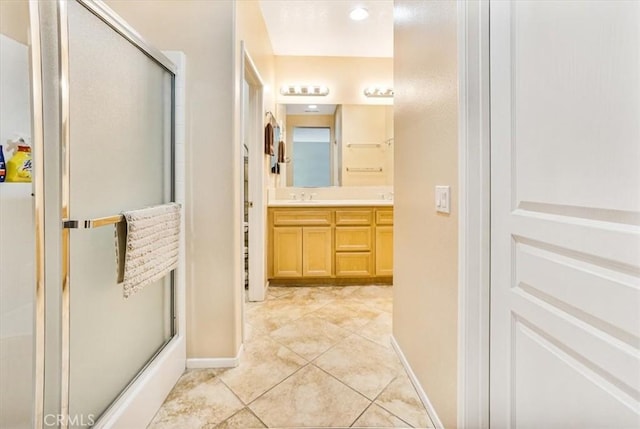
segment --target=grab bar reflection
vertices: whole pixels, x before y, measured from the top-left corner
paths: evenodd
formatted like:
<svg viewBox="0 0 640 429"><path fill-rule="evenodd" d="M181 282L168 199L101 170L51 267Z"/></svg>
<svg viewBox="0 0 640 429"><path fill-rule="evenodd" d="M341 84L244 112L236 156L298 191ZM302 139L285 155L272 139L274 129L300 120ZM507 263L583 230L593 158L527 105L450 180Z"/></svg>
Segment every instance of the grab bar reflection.
<svg viewBox="0 0 640 429"><path fill-rule="evenodd" d="M125 219L122 214L105 217L92 219L80 221L81 220L69 220L63 221L63 228L68 229L89 229L98 228L103 226L114 225L124 221Z"/></svg>
<svg viewBox="0 0 640 429"><path fill-rule="evenodd" d="M378 143L350 143L346 145L349 148L378 148L382 145Z"/></svg>
<svg viewBox="0 0 640 429"><path fill-rule="evenodd" d="M346 168L347 172L382 172L383 170L383 168L382 167L372 168L362 168L352 167L348 167Z"/></svg>

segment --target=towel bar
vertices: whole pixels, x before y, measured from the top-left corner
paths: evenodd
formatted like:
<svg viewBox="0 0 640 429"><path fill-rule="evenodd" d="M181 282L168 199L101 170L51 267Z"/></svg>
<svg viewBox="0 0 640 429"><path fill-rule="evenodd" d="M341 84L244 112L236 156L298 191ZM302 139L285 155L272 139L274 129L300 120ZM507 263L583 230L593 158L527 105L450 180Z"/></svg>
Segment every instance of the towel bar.
<svg viewBox="0 0 640 429"><path fill-rule="evenodd" d="M124 221L124 215L114 215L112 216L92 219L80 221L78 220L67 220L63 221L63 228L68 229L91 229L100 227L104 226L117 224Z"/></svg>
<svg viewBox="0 0 640 429"><path fill-rule="evenodd" d="M378 143L350 143L346 145L349 148L378 148L382 145Z"/></svg>
<svg viewBox="0 0 640 429"><path fill-rule="evenodd" d="M348 167L346 168L347 172L382 172L383 168L382 167L372 168L367 167L363 168L352 167Z"/></svg>

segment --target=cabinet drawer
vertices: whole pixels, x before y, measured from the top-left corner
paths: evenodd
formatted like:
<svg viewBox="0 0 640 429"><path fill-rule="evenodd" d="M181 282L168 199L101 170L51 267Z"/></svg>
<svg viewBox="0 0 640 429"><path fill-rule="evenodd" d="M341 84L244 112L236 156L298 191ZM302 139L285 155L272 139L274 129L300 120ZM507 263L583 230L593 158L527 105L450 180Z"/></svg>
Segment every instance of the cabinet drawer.
<svg viewBox="0 0 640 429"><path fill-rule="evenodd" d="M297 225L312 225L316 226L321 225L332 225L332 215L331 210L312 210L273 210L273 221L274 225L282 226Z"/></svg>
<svg viewBox="0 0 640 429"><path fill-rule="evenodd" d="M392 225L393 223L394 218L393 214L393 210L385 210L380 209L376 210L376 224L381 225Z"/></svg>
<svg viewBox="0 0 640 429"><path fill-rule="evenodd" d="M372 244L372 227L352 227L338 226L335 230L335 251L370 251Z"/></svg>
<svg viewBox="0 0 640 429"><path fill-rule="evenodd" d="M372 269L371 252L341 252L336 254L335 269L336 277L368 277L372 275Z"/></svg>
<svg viewBox="0 0 640 429"><path fill-rule="evenodd" d="M336 210L336 225L370 225L372 222L372 211L367 209L354 209L350 210Z"/></svg>

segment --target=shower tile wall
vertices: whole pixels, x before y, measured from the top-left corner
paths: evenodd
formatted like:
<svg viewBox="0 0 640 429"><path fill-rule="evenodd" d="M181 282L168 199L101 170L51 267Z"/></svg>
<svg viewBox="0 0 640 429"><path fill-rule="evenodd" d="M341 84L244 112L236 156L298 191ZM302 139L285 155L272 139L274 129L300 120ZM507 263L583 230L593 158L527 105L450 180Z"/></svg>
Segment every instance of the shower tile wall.
<svg viewBox="0 0 640 429"><path fill-rule="evenodd" d="M0 428L28 427L31 423L32 368L33 358L33 322L35 280L34 271L35 240L31 183L0 183L0 378L0 384L5 392L11 391L11 395L0 394ZM0 142L8 162L7 141L22 138L29 143L31 133L28 47L2 34L0 40Z"/></svg>

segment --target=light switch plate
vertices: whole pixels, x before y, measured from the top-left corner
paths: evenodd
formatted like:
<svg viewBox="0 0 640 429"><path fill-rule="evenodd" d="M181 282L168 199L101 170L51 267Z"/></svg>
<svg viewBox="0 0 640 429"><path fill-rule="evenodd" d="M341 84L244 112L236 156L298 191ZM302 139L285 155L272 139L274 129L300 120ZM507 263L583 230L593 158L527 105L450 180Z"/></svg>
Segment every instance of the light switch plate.
<svg viewBox="0 0 640 429"><path fill-rule="evenodd" d="M450 213L450 186L435 186L435 201L436 211L442 213Z"/></svg>

